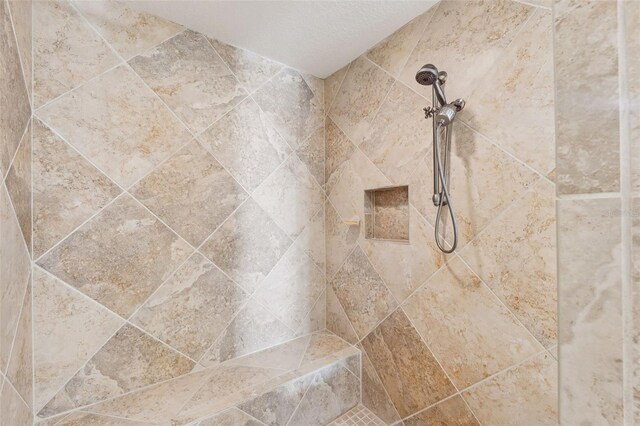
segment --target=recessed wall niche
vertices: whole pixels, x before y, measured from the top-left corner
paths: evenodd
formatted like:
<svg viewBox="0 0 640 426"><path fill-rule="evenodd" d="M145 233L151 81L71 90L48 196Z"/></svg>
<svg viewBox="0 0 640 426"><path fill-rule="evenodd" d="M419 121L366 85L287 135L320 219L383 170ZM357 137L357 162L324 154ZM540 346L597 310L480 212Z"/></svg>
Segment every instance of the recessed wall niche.
<svg viewBox="0 0 640 426"><path fill-rule="evenodd" d="M365 238L370 239L383 240L401 242L409 242L409 198L408 186L394 186L365 190L364 198L365 226Z"/></svg>

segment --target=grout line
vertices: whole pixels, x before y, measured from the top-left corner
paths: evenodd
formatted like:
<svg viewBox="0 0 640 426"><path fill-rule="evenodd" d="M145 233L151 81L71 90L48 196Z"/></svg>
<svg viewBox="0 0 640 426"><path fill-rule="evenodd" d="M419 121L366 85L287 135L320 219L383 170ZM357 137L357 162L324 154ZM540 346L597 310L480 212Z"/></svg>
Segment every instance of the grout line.
<svg viewBox="0 0 640 426"><path fill-rule="evenodd" d="M373 370L373 372L390 404L398 418L401 422L402 417L399 413L384 384L378 372L367 353L363 345L359 343L362 348L361 353L362 375L364 375L364 358L365 356ZM362 389L362 383L361 386Z"/></svg>
<svg viewBox="0 0 640 426"><path fill-rule="evenodd" d="M600 193L595 193L573 194L557 194L555 198L559 201L568 200L579 200L602 199L608 199L621 198L623 193L617 192L602 192Z"/></svg>
<svg viewBox="0 0 640 426"><path fill-rule="evenodd" d="M31 412L31 408L29 406L11 382L7 376L4 376L4 379L2 391L4 391L4 385L7 384L10 386L13 391L18 397L20 401L24 404L27 409L27 411Z"/></svg>
<svg viewBox="0 0 640 426"><path fill-rule="evenodd" d="M30 116L26 123L25 127L20 137L19 142L13 155L8 164L6 171L2 171L3 175L0 173L0 179L2 182L6 182L9 173L15 161L25 136L30 126L31 122L31 113ZM4 0L7 1L9 0Z"/></svg>
<svg viewBox="0 0 640 426"><path fill-rule="evenodd" d="M329 106L324 109L325 121L327 116L329 116L329 113L333 105L348 74L355 59L346 65L346 70L344 76L340 80L337 88L328 105ZM326 102L326 85L325 90L324 97ZM326 83L326 78L325 81Z"/></svg>
<svg viewBox="0 0 640 426"><path fill-rule="evenodd" d="M25 86L25 90L27 93L28 103L29 101L30 112L34 111L33 110L33 92L26 89L31 85L28 83L31 83L25 72L24 65L24 60L22 56L21 49L21 43L18 42L18 37L15 28L15 24L9 0L5 0L5 4L8 12L10 22L17 53L21 72ZM31 67L33 70L33 62Z"/></svg>
<svg viewBox="0 0 640 426"><path fill-rule="evenodd" d="M301 405L310 389L314 386L314 382L317 374L318 374L318 371L314 371L312 375L310 373L311 377L310 383L309 385L305 391L302 397L289 417L286 422L285 426L290 426L291 422Z"/></svg>

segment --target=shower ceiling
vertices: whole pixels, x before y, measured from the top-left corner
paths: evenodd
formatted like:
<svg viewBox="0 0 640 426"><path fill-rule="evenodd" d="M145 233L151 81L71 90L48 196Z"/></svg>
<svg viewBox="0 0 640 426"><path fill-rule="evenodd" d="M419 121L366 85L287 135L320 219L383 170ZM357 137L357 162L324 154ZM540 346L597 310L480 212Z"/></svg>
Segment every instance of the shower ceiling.
<svg viewBox="0 0 640 426"><path fill-rule="evenodd" d="M321 78L326 78L409 21L435 4L436 0L412 1L250 1L197 1L185 0L157 1L130 0L132 7L163 17L232 45L250 50Z"/></svg>

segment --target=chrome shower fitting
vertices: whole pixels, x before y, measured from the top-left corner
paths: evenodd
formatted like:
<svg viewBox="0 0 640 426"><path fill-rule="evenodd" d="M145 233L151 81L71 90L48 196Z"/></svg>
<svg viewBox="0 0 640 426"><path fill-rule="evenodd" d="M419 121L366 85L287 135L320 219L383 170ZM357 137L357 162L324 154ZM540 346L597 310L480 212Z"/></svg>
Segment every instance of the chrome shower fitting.
<svg viewBox="0 0 640 426"><path fill-rule="evenodd" d="M432 87L432 106L424 108L425 118L433 118L433 153L434 185L433 202L437 209L435 225L435 240L439 249L445 253L451 253L456 249L458 240L458 226L449 191L451 137L453 129L453 123L457 114L465 107L465 100L457 99L451 103L447 103L444 88L447 77L447 73L443 71L438 72L437 68L431 64L426 64L416 73L416 80L419 84ZM448 249L446 246L446 241L440 231L442 220L442 210L445 205L452 220L453 240Z"/></svg>

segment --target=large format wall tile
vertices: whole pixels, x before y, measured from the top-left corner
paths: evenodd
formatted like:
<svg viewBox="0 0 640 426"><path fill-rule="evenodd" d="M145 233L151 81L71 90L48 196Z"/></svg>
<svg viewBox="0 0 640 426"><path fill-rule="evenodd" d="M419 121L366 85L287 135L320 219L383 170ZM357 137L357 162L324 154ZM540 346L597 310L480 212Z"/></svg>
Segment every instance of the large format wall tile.
<svg viewBox="0 0 640 426"><path fill-rule="evenodd" d="M34 360L35 396L34 408L38 410L46 404L69 378L73 376L78 370L113 334L123 324L123 320L108 311L36 267L34 268L33 285Z"/></svg>
<svg viewBox="0 0 640 426"><path fill-rule="evenodd" d="M33 405L33 366L32 359L33 351L32 328L32 286L28 284L21 306L21 310L10 358L6 376L23 399L31 408Z"/></svg>
<svg viewBox="0 0 640 426"><path fill-rule="evenodd" d="M327 285L326 306L326 328L350 343L355 344L359 339L345 312L332 287Z"/></svg>
<svg viewBox="0 0 640 426"><path fill-rule="evenodd" d="M632 106L629 111L629 141L638 141L640 138L640 97L640 38L637 34L637 29L640 28L640 4L637 2L629 1L624 3L626 53L628 102ZM636 196L640 195L640 152L640 148L637 143L631 142L630 147L631 173L631 187L632 195ZM638 403L636 411L638 418L637 422L640 422L640 403Z"/></svg>
<svg viewBox="0 0 640 426"><path fill-rule="evenodd" d="M425 120L422 108L428 104L425 100L400 83L396 82L391 89L360 144L360 148L385 175L395 184L407 184L410 176L419 165L420 160L430 153L432 129L429 122Z"/></svg>
<svg viewBox="0 0 640 426"><path fill-rule="evenodd" d="M399 415L386 391L382 382L369 358L363 348L359 346L362 352L362 403L381 419L389 424L393 424L400 419Z"/></svg>
<svg viewBox="0 0 640 426"><path fill-rule="evenodd" d="M295 237L299 235L307 224L324 205L324 194L321 188L300 160L295 155L291 155L253 194L255 200L290 237Z"/></svg>
<svg viewBox="0 0 640 426"><path fill-rule="evenodd" d="M397 303L383 281L373 267L360 247L356 248L333 278L329 284L333 289L353 327L357 333L360 339L364 337L382 320L395 309Z"/></svg>
<svg viewBox="0 0 640 426"><path fill-rule="evenodd" d="M398 309L363 340L362 344L396 409L402 418L415 413L456 392L455 388L449 380L402 310Z"/></svg>
<svg viewBox="0 0 640 426"><path fill-rule="evenodd" d="M323 94L314 92L302 75L290 68L286 68L266 83L254 94L254 98L286 141L294 146L299 144L310 136L313 131L323 123Z"/></svg>
<svg viewBox="0 0 640 426"><path fill-rule="evenodd" d="M40 121L34 118L33 125L33 231L34 258L38 257L62 239L98 211L119 194L120 190L116 185L83 158Z"/></svg>
<svg viewBox="0 0 640 426"><path fill-rule="evenodd" d="M230 172L244 188L251 192L267 178L285 159L291 150L287 144L269 122L264 114L258 106L251 98L247 98L229 113L215 123L198 138Z"/></svg>
<svg viewBox="0 0 640 426"><path fill-rule="evenodd" d="M362 56L352 62L328 113L335 123L343 130L353 143L359 145L375 114L394 81L392 77L379 68L365 57Z"/></svg>
<svg viewBox="0 0 640 426"><path fill-rule="evenodd" d="M189 133L156 96L152 91L148 89L135 73L123 65L116 68L39 110L37 115L46 123L118 184L127 187L149 172L158 164L190 139Z"/></svg>
<svg viewBox="0 0 640 426"><path fill-rule="evenodd" d="M195 140L175 154L132 188L131 193L169 226L193 245L199 246L248 196L242 188L216 160Z"/></svg>
<svg viewBox="0 0 640 426"><path fill-rule="evenodd" d="M75 9L66 0L55 0L53 1L34 1L33 6L33 53L34 105L38 107L98 75L118 63L117 57L95 31L86 23Z"/></svg>
<svg viewBox="0 0 640 426"><path fill-rule="evenodd" d="M41 410L40 415L48 416L77 407L93 403L128 392L135 389L179 376L188 372L194 367L194 363L131 325L125 325L68 381L60 392Z"/></svg>
<svg viewBox="0 0 640 426"><path fill-rule="evenodd" d="M28 284L30 272L30 257L21 232L20 227L11 204L5 185L0 184L0 228L2 236L2 242L0 246L0 364L0 372L6 372L8 362L20 316L21 307Z"/></svg>
<svg viewBox="0 0 640 426"><path fill-rule="evenodd" d="M29 407L25 403L7 379L4 379L4 384L0 393L0 423L7 426L20 425L27 426L33 424L33 416Z"/></svg>
<svg viewBox="0 0 640 426"><path fill-rule="evenodd" d="M268 59L249 51L225 44L217 40L209 39L212 45L231 70L236 77L248 92L253 92L270 79L282 69L283 65Z"/></svg>
<svg viewBox="0 0 640 426"><path fill-rule="evenodd" d="M443 426L480 426L474 415L460 396L455 396L421 412L414 416L404 420L404 426L440 425ZM513 420L509 419L506 424Z"/></svg>
<svg viewBox="0 0 640 426"><path fill-rule="evenodd" d="M458 388L462 389L523 360L543 349L539 344L482 282L457 256L437 273L407 301L403 308L415 326Z"/></svg>
<svg viewBox="0 0 640 426"><path fill-rule="evenodd" d="M130 63L133 68L145 81L189 127L193 133L200 133L240 102L248 95L203 35L187 30L145 53L132 59Z"/></svg>
<svg viewBox="0 0 640 426"><path fill-rule="evenodd" d="M256 202L249 198L238 210L221 225L201 247L201 251L237 283L250 293L254 292L292 243L290 239Z"/></svg>
<svg viewBox="0 0 640 426"><path fill-rule="evenodd" d="M27 92L31 99L32 83L32 18L33 0L7 0L11 14L12 21L19 52Z"/></svg>
<svg viewBox="0 0 640 426"><path fill-rule="evenodd" d="M188 245L156 219L139 204L127 195L123 195L104 210L38 261L39 265L122 316L127 317L187 258L191 251Z"/></svg>
<svg viewBox="0 0 640 426"><path fill-rule="evenodd" d="M459 118L542 174L548 174L555 166L553 57L549 54L552 49L552 24L551 10L537 9L533 15L488 74L483 76L483 82L476 87L473 93L463 94L467 104Z"/></svg>
<svg viewBox="0 0 640 426"><path fill-rule="evenodd" d="M284 255L263 282L253 297L264 305L269 307L282 322L293 330L297 329L306 315L313 307L316 300L324 290L325 286L324 274L302 250L294 246Z"/></svg>
<svg viewBox="0 0 640 426"><path fill-rule="evenodd" d="M339 70L335 72L324 80L324 87L325 113L328 113L338 91L342 83L350 65L350 63Z"/></svg>
<svg viewBox="0 0 640 426"><path fill-rule="evenodd" d="M562 424L597 423L622 424L622 380L622 344L621 267L621 205L619 197L584 200L558 200L558 226L559 338L559 371L560 415Z"/></svg>
<svg viewBox="0 0 640 426"><path fill-rule="evenodd" d="M128 59L160 43L173 36L182 30L181 26L155 16L133 10L116 1L99 0L97 1L75 1L75 5L89 22L94 26L104 38L124 59Z"/></svg>
<svg viewBox="0 0 640 426"><path fill-rule="evenodd" d="M29 250L31 251L32 232L32 207L31 203L32 199L32 145L31 141L32 131L31 123L29 123L13 160L13 162L6 177L6 187L12 201L24 239L27 244Z"/></svg>
<svg viewBox="0 0 640 426"><path fill-rule="evenodd" d="M481 0L472 2L448 1L441 2L423 36L413 51L400 75L400 80L420 93L429 94L430 89L420 85L415 81L415 73L426 63L435 64L440 71L445 71L449 74L446 83L448 99L462 98L467 99L474 88L484 83L488 71L493 67L524 24L534 11L534 7L510 0Z"/></svg>
<svg viewBox="0 0 640 426"><path fill-rule="evenodd" d="M351 156L355 149L355 147L333 121L327 116L325 120L325 156L324 165L325 163L324 181L327 193L331 192L331 189L338 180L344 166Z"/></svg>
<svg viewBox="0 0 640 426"><path fill-rule="evenodd" d="M31 111L28 95L23 76L18 52L7 2L5 1L0 4L0 73L1 77L0 82L0 132L0 178L5 176L23 135L29 119Z"/></svg>
<svg viewBox="0 0 640 426"><path fill-rule="evenodd" d="M263 423L260 422L246 413L236 408L232 408L210 418L198 422L196 426L263 426Z"/></svg>
<svg viewBox="0 0 640 426"><path fill-rule="evenodd" d="M576 2L568 0L561 0L554 3L555 31L554 49L556 104L557 173L558 194L568 194L618 191L620 182L620 146L618 98L619 94L617 40L617 2L590 1ZM584 28L589 28L589 43L584 42ZM592 83L598 81L597 86Z"/></svg>
<svg viewBox="0 0 640 426"><path fill-rule="evenodd" d="M358 227L346 225L328 200L325 204L325 244L328 249L326 253L326 271L327 279L330 280L338 271L355 246L359 238L360 230Z"/></svg>
<svg viewBox="0 0 640 426"><path fill-rule="evenodd" d="M195 254L185 262L167 282L163 284L132 318L132 322L193 359L199 359L229 323L246 299L246 294L210 262L199 254Z"/></svg>
<svg viewBox="0 0 640 426"><path fill-rule="evenodd" d="M634 216L632 224L631 269L633 306L631 316L634 319L631 331L632 341L632 362L634 366L631 380L634 394L634 416L636 423L640 423L640 325L638 319L640 319L640 217ZM633 211L637 212L640 211L640 199L634 198L632 204ZM640 17L640 7L636 6L638 16Z"/></svg>
<svg viewBox="0 0 640 426"><path fill-rule="evenodd" d="M324 271L325 267L326 252L325 247L325 213L322 207L307 225L303 231L295 241L295 246L299 249L303 250L314 262L320 269Z"/></svg>
<svg viewBox="0 0 640 426"><path fill-rule="evenodd" d="M507 209L500 218L485 229L473 242L460 252L460 255L479 276L546 348L557 343L557 287L555 197L555 189L553 185L542 178L526 196Z"/></svg>
<svg viewBox="0 0 640 426"><path fill-rule="evenodd" d="M325 131L324 126L320 125L305 141L294 141L292 144L294 151L299 158L305 165L316 181L319 185L324 186L324 182L325 178L324 173L325 149Z"/></svg>
<svg viewBox="0 0 640 426"><path fill-rule="evenodd" d="M517 366L473 387L462 394L481 424L488 425L506 425L510 424L550 426L558 425L557 363L549 354L543 353Z"/></svg>

